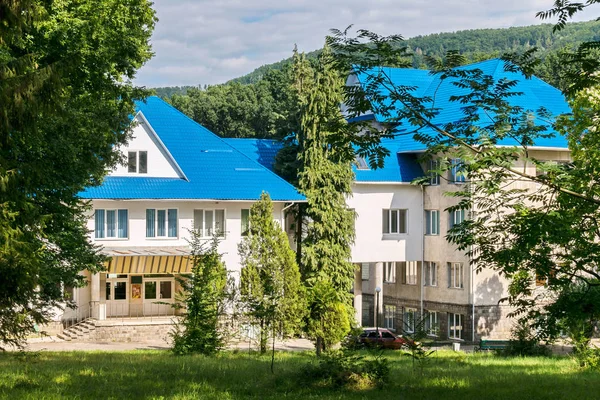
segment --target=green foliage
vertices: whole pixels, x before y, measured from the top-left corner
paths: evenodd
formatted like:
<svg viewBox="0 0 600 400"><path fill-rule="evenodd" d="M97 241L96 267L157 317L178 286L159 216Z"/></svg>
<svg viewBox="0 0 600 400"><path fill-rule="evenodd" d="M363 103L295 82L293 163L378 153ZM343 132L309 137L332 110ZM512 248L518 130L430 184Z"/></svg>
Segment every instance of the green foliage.
<svg viewBox="0 0 600 400"><path fill-rule="evenodd" d="M179 295L177 307L185 312L180 321L175 325L175 329L171 336L173 340L173 352L178 355L191 354L195 353L209 355L218 352L225 346L227 337L220 319L226 312L228 293L233 288L227 277L227 271L218 251L218 237L213 238L209 243L202 239L199 231L191 231L192 235L190 243L193 266L191 276L179 280L183 290Z"/></svg>
<svg viewBox="0 0 600 400"><path fill-rule="evenodd" d="M241 300L247 314L260 327L260 353L266 352L267 339L271 333L274 342L276 333L284 337L299 332L306 307L303 289L300 280L300 274L286 234L273 219L273 207L269 195L263 192L260 200L253 205L250 211L249 226L249 232L239 245L239 251L242 267L240 284Z"/></svg>
<svg viewBox="0 0 600 400"><path fill-rule="evenodd" d="M308 334L315 342L319 355L321 350L327 350L344 339L350 330L352 324L353 310L347 303L340 300L345 293L340 294L334 287L331 281L326 279L311 281L309 288L309 297L308 308L309 312L306 330Z"/></svg>
<svg viewBox="0 0 600 400"><path fill-rule="evenodd" d="M339 108L343 83L341 76L332 69L330 54L327 50L322 54L316 71L312 71L304 57L295 55L295 85L300 101L301 128L296 135L299 150L298 157L301 163L298 186L307 199L307 204L304 210L307 222L304 233L301 251L302 274L310 294L308 334L316 340L318 354L325 347L340 341L349 330L352 317L350 306L350 291L354 278L354 267L351 263L350 247L354 239L354 211L347 207L346 198L352 191L351 187L354 177L351 167L354 156L351 137L346 136L349 131Z"/></svg>
<svg viewBox="0 0 600 400"><path fill-rule="evenodd" d="M531 325L524 323L519 323L514 326L511 332L512 336L506 348L500 351L500 354L507 356L551 356L551 349L547 346L541 344L538 337L533 333Z"/></svg>
<svg viewBox="0 0 600 400"><path fill-rule="evenodd" d="M170 100L174 106L196 121L222 137L267 138L275 138L280 139L295 131L294 118L295 104L290 88L290 75L289 68L271 71L258 82L252 85L243 85L236 82L199 88L188 87L185 94L174 93Z"/></svg>
<svg viewBox="0 0 600 400"><path fill-rule="evenodd" d="M36 324L41 325L48 321L55 307L63 307L61 286L84 286L85 278L78 273L84 270L95 272L101 268L103 259L88 239L87 221L89 209L78 199L78 193L87 187L99 184L108 170L119 162L118 146L126 142L130 134L130 116L134 111L134 99L145 97L146 92L131 84L137 70L152 56L149 41L156 20L150 2L145 0L65 1L20 0L1 3L0 46L0 183L0 321L0 345L21 343Z"/></svg>
<svg viewBox="0 0 600 400"><path fill-rule="evenodd" d="M319 381L326 385L336 388L344 387L355 390L364 390L383 386L389 380L390 370L389 361L381 353L373 358L368 358L356 352L335 350L329 352L321 358L314 364L306 370L306 375L310 382Z"/></svg>
<svg viewBox="0 0 600 400"><path fill-rule="evenodd" d="M432 355L437 351L433 350L428 350L424 345L423 340L427 338L428 335L425 326L426 326L427 316L419 318L415 321L413 330L409 332L404 329L402 331L402 336L407 340L403 347L404 354L412 359L414 370L417 366L422 373L423 370L430 360Z"/></svg>

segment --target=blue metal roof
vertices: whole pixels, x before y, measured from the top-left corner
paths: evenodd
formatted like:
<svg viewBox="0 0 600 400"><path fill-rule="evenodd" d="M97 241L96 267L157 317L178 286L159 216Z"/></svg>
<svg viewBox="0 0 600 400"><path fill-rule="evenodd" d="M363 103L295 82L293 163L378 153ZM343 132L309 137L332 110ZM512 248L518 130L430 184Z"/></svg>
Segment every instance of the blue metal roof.
<svg viewBox="0 0 600 400"><path fill-rule="evenodd" d="M126 177L107 176L100 186L88 188L79 195L86 199L192 199L237 200L258 200L263 191L269 193L273 201L301 201L305 199L294 187L268 169L235 148L161 99L153 96L148 98L145 102L136 102L137 110L141 112L181 168L187 179L142 177L138 176Z"/></svg>
<svg viewBox="0 0 600 400"><path fill-rule="evenodd" d="M394 139L386 139L382 139L382 145L390 150L390 155L386 157L384 167L375 170L369 169L358 169L356 165L353 167L356 177L356 182L402 182L409 183L419 177L423 176L423 172L419 164L415 155L409 154L397 154L398 146L398 141ZM245 139L223 139L227 142L251 158L268 168L273 169L276 154L283 146L283 142L267 139Z"/></svg>
<svg viewBox="0 0 600 400"><path fill-rule="evenodd" d="M235 138L224 138L223 140L230 145L250 158L272 171L274 170L275 159L277 154L283 146L283 142L270 139L257 139Z"/></svg>
<svg viewBox="0 0 600 400"><path fill-rule="evenodd" d="M496 82L503 78L518 81L512 92L522 92L520 96L512 96L507 99L512 106L519 106L525 110L534 112L543 107L554 115L567 113L571 111L566 100L560 91L545 82L534 76L528 79L521 73L505 71L505 62L499 59L494 59L459 67L459 69L479 69L486 75L493 77ZM439 114L431 121L438 126L443 126L448 123L457 121L464 116L462 110L465 105L459 102L450 100L451 96L467 93L467 89L462 89L452 83L457 81L454 77L442 80L439 75L433 75L428 71L411 69L391 68L381 68L396 86L402 86L415 88L411 93L416 97L435 97L435 107L439 109ZM534 147L567 148L567 141L565 137L555 132L547 122L537 119L536 124L545 126L549 128L545 133L554 132L554 136L549 138L536 138ZM396 137L399 152L409 152L422 151L426 149L425 145L414 140L412 135L406 134ZM497 144L507 146L516 146L520 144L514 139L506 137ZM432 128L422 128L419 132L425 135L437 135ZM399 131L415 129L406 121L399 127ZM366 84L366 72L358 74L358 79L362 84ZM379 122L386 122L386 116L375 114L375 119ZM368 73L376 74L378 70L374 70Z"/></svg>

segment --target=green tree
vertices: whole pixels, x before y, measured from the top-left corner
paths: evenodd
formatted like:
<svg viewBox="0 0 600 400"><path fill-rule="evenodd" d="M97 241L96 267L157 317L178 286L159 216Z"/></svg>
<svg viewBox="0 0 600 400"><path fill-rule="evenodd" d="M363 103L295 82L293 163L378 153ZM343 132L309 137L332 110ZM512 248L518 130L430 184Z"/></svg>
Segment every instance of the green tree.
<svg viewBox="0 0 600 400"><path fill-rule="evenodd" d="M350 328L349 323L352 319L350 290L354 279L354 265L350 262L351 256L350 247L354 239L354 211L348 208L346 200L352 191L351 187L354 177L351 167L354 157L354 151L346 133L351 134L339 108L344 80L332 67L330 52L325 48L306 94L301 111L300 150L298 156L303 167L299 173L299 190L306 196L307 202L305 213L307 224L303 240L301 257L303 277L310 293L308 333L315 341L318 354L329 345L340 341Z"/></svg>
<svg viewBox="0 0 600 400"><path fill-rule="evenodd" d="M268 338L270 334L274 345L277 335L285 337L298 332L302 321L305 308L305 300L298 267L293 250L290 247L287 235L273 219L273 208L269 195L263 192L259 201L254 204L250 210L249 231L239 245L239 252L242 266L240 284L241 300L245 307L247 314L260 327L259 340L261 354L266 352Z"/></svg>
<svg viewBox="0 0 600 400"><path fill-rule="evenodd" d="M186 311L172 333L173 343L173 353L180 355L196 353L208 355L213 354L221 350L226 345L226 336L223 325L220 320L227 312L227 300L230 296L232 286L227 277L227 271L218 248L219 238L215 237L209 243L202 239L199 231L191 231L192 238L190 242L193 266L191 276L179 279L182 289L176 308Z"/></svg>
<svg viewBox="0 0 600 400"><path fill-rule="evenodd" d="M136 72L152 55L149 40L155 21L151 3L145 0L65 1L18 0L0 3L0 116L0 256L0 344L20 344L35 325L47 322L52 308L62 306L61 286L83 286L86 280L78 272L85 270L96 271L101 268L102 259L88 239L86 207L77 195L86 187L100 184L107 170L119 163L117 147L126 142L130 134L130 116L134 111L134 99L143 98L147 93L131 84Z"/></svg>

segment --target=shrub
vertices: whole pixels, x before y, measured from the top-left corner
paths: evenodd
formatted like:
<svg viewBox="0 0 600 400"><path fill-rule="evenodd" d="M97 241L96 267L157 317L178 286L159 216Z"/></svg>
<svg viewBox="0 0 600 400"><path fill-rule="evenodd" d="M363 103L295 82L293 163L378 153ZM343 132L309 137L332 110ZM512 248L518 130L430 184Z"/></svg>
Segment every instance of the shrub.
<svg viewBox="0 0 600 400"><path fill-rule="evenodd" d="M510 356L551 356L551 350L548 346L542 345L532 331L530 326L525 323L518 323L512 330L512 336L507 347L499 352L501 355Z"/></svg>
<svg viewBox="0 0 600 400"><path fill-rule="evenodd" d="M307 378L312 382L317 381L323 384L335 387L344 387L354 389L362 390L384 385L388 381L390 370L389 361L379 353L374 359L367 359L363 356L351 351L336 350L325 353L316 364L312 364L307 371Z"/></svg>

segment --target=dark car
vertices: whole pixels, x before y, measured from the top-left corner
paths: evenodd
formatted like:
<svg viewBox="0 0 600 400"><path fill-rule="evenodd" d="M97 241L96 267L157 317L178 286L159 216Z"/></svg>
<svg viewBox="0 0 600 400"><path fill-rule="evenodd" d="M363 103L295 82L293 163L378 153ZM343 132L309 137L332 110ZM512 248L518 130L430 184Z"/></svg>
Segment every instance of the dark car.
<svg viewBox="0 0 600 400"><path fill-rule="evenodd" d="M379 347L389 349L401 349L407 342L407 340L401 336L397 336L389 330L384 328L364 328L363 331L358 338L359 343L369 347Z"/></svg>

